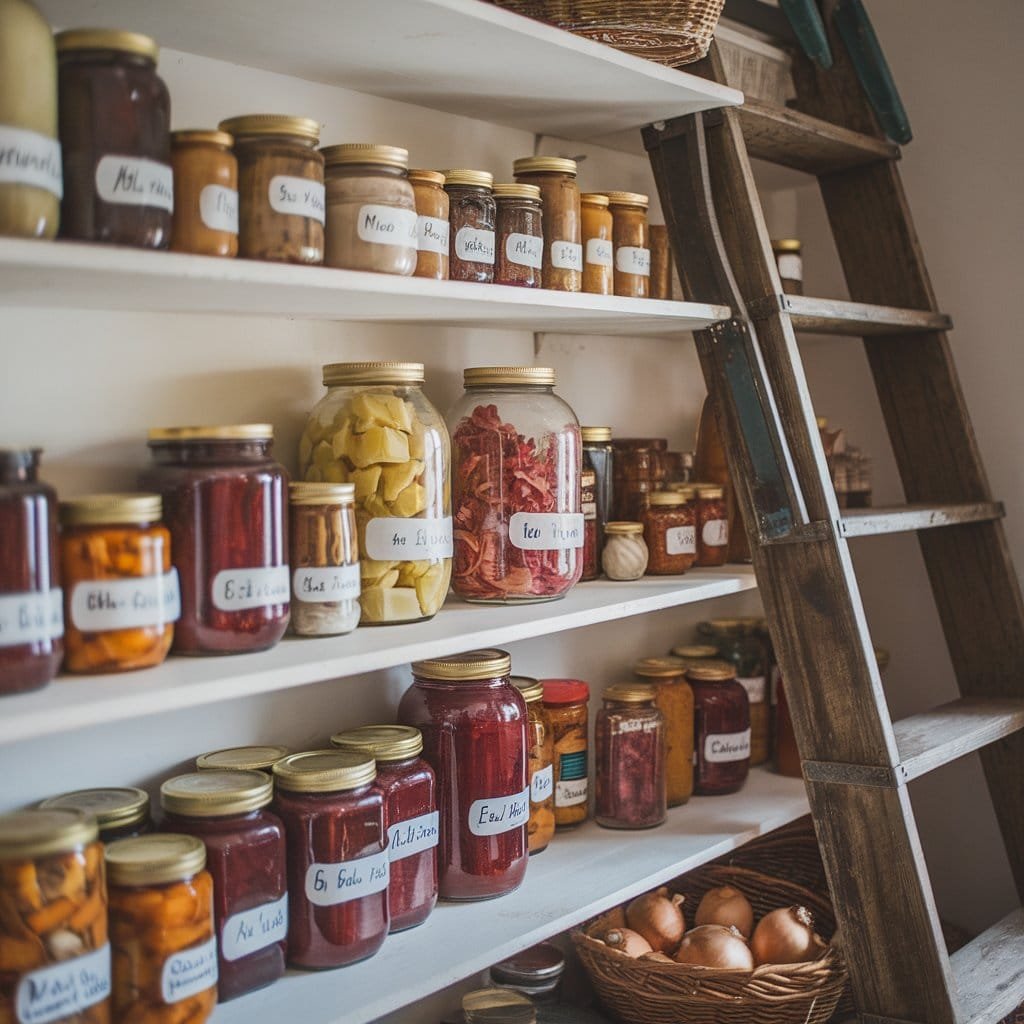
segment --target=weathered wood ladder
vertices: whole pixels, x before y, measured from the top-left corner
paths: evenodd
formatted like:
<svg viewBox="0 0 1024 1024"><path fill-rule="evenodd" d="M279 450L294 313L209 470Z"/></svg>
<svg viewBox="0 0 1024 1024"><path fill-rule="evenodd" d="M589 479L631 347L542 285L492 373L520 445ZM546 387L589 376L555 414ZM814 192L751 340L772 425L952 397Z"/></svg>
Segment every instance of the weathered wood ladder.
<svg viewBox="0 0 1024 1024"><path fill-rule="evenodd" d="M861 1021L871 1024L993 1024L1024 1000L1024 910L1019 909L952 956L947 955L907 787L914 778L976 750L980 754L1018 890L1024 893L1024 607L1000 520L1004 510L992 498L944 331L950 324L937 307L897 170L898 149L882 136L832 24L832 0L823 3L836 64L825 74L798 56L794 72L799 96L792 110L750 102L743 107L687 116L644 130L685 294L732 307L734 318L698 334L698 348L708 387L719 395L730 464L787 693L815 824L831 886ZM917 530L962 698L906 720L892 722L883 692L848 547L848 537ZM841 514L831 483L794 334L803 329L863 338L907 498L907 507ZM783 295L748 157L777 162L817 176L853 302L845 303ZM720 59L714 49L696 72L723 81Z"/></svg>

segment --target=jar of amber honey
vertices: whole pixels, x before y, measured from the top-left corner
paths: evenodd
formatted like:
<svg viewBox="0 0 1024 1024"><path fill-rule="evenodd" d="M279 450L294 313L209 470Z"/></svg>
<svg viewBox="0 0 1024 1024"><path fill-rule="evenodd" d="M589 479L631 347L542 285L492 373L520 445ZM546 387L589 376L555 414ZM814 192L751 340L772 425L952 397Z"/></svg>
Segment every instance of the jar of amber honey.
<svg viewBox="0 0 1024 1024"><path fill-rule="evenodd" d="M584 256L582 287L584 292L607 295L613 294L614 287L613 274L614 260L613 237L613 220L607 194L586 193L581 196L582 240Z"/></svg>
<svg viewBox="0 0 1024 1024"><path fill-rule="evenodd" d="M413 188L417 217L417 258L414 276L447 281L449 274L449 199L444 187L445 175L438 171L422 169L409 169L408 179Z"/></svg>
<svg viewBox="0 0 1024 1024"><path fill-rule="evenodd" d="M651 257L647 214L648 196L636 193L615 191L608 193L609 204L613 219L614 269L614 293L619 296L645 298L650 296Z"/></svg>
<svg viewBox="0 0 1024 1024"><path fill-rule="evenodd" d="M172 151L171 157L174 176L174 215L171 245L173 251L232 258L238 251L238 171L236 159L232 151L233 139L227 132L190 130L174 132L171 137Z"/></svg>
<svg viewBox="0 0 1024 1024"><path fill-rule="evenodd" d="M513 167L514 174L518 182L537 186L540 190L544 213L544 236L543 287L548 289L577 292L582 289L583 258L580 190L576 181L577 165L574 160L556 157L535 156L515 160Z"/></svg>

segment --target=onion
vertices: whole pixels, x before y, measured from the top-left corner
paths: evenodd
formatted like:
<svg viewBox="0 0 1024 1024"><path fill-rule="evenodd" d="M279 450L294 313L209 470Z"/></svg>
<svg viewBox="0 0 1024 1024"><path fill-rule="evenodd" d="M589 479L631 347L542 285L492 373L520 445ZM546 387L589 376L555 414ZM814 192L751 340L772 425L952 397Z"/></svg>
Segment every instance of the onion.
<svg viewBox="0 0 1024 1024"><path fill-rule="evenodd" d="M788 964L810 961L819 958L828 946L813 930L813 918L808 908L795 906L771 911L758 924L751 941L751 948L757 964Z"/></svg>
<svg viewBox="0 0 1024 1024"><path fill-rule="evenodd" d="M669 953L677 947L685 932L685 921L681 907L685 897L679 894L670 895L666 886L636 898L627 906L626 915L628 926L644 937L654 950Z"/></svg>
<svg viewBox="0 0 1024 1024"><path fill-rule="evenodd" d="M652 951L651 946L643 936L628 928L610 929L605 935L603 940L607 946L627 956L636 958Z"/></svg>
<svg viewBox="0 0 1024 1024"><path fill-rule="evenodd" d="M659 951L655 951L649 953L643 954L641 958L646 961L652 961L660 963L672 964L676 963L671 957L664 953Z"/></svg>
<svg viewBox="0 0 1024 1024"><path fill-rule="evenodd" d="M749 941L753 928L753 910L750 903L741 892L730 886L722 886L708 891L701 901L694 920L696 925L718 924L727 927L734 927Z"/></svg>
<svg viewBox="0 0 1024 1024"><path fill-rule="evenodd" d="M718 969L753 971L754 959L744 938L736 928L712 924L699 926L686 933L675 955L676 962L693 966Z"/></svg>

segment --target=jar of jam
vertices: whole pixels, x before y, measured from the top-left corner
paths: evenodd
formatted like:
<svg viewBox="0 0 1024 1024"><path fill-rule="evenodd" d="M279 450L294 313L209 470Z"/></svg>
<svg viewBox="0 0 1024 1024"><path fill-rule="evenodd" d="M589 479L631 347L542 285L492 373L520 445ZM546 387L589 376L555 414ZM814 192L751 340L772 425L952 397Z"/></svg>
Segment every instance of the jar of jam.
<svg viewBox="0 0 1024 1024"><path fill-rule="evenodd" d="M417 215L417 262L414 276L447 281L449 274L449 199L445 188L445 175L437 171L422 169L409 169L408 179L413 188Z"/></svg>
<svg viewBox="0 0 1024 1024"><path fill-rule="evenodd" d="M574 160L555 157L534 156L515 160L513 170L518 182L538 186L542 198L544 214L544 243L543 286L548 289L575 292L582 290L583 257L580 191L576 181L577 165Z"/></svg>
<svg viewBox="0 0 1024 1024"><path fill-rule="evenodd" d="M642 658L634 666L634 675L642 682L652 687L655 695L655 704L664 717L666 790L668 807L685 804L693 794L694 728L694 700L693 691L686 678L687 663L682 659L668 656Z"/></svg>
<svg viewBox="0 0 1024 1024"><path fill-rule="evenodd" d="M534 677L512 676L511 681L521 693L526 703L528 718L528 784L530 788L530 816L527 829L529 854L536 854L546 849L555 832L554 803L554 745L553 732L547 711L543 702L543 685Z"/></svg>
<svg viewBox="0 0 1024 1024"><path fill-rule="evenodd" d="M694 488L696 495L696 519L697 559L695 564L699 567L723 566L727 562L729 537L728 516L723 487L715 484L697 484Z"/></svg>
<svg viewBox="0 0 1024 1024"><path fill-rule="evenodd" d="M290 755L275 764L273 771L276 787L275 809L286 826L289 902L288 960L291 965L303 968L330 968L350 964L374 955L383 943L389 928L388 904L389 858L384 827L383 794L373 785L377 774L373 757L362 750L321 750Z"/></svg>
<svg viewBox="0 0 1024 1024"><path fill-rule="evenodd" d="M581 472L581 507L584 518L583 566L580 581L592 581L600 576L596 492L596 473L584 465Z"/></svg>
<svg viewBox="0 0 1024 1024"><path fill-rule="evenodd" d="M693 567L697 557L696 522L696 513L693 488L681 488L673 491L656 491L650 494L648 509L643 513L644 535L650 556L647 572L651 575L679 575Z"/></svg>
<svg viewBox="0 0 1024 1024"><path fill-rule="evenodd" d="M607 194L585 193L581 196L581 213L583 257L582 290L588 293L610 295L614 292L613 270L614 266L613 221Z"/></svg>
<svg viewBox="0 0 1024 1024"><path fill-rule="evenodd" d="M237 161L232 151L233 139L228 133L220 131L187 130L174 132L171 136L171 158L174 180L174 215L170 248L174 251L221 257L235 257L238 252L239 208Z"/></svg>
<svg viewBox="0 0 1024 1024"><path fill-rule="evenodd" d="M646 572L649 562L649 552L645 541L643 524L638 522L612 521L605 525L605 541L602 553L602 567L609 580L630 581L640 579Z"/></svg>
<svg viewBox="0 0 1024 1024"><path fill-rule="evenodd" d="M598 711L595 722L595 770L596 786L594 818L598 824L608 828L639 829L654 827L663 823L667 814L664 718L655 704L655 692L650 686L627 683L609 686L603 693L603 707Z"/></svg>
<svg viewBox="0 0 1024 1024"><path fill-rule="evenodd" d="M59 128L64 170L64 186L60 222L61 238L165 250L170 244L174 195L170 140L170 102L168 90L156 71L158 48L153 39L133 32L89 29L61 32L55 37L58 57Z"/></svg>
<svg viewBox="0 0 1024 1024"><path fill-rule="evenodd" d="M318 150L320 123L309 118L261 114L230 118L219 123L219 130L233 136L238 164L239 212L239 256L250 259L305 264L322 264L324 260L324 228L326 217L323 156Z"/></svg>
<svg viewBox="0 0 1024 1024"><path fill-rule="evenodd" d="M145 834L151 830L149 794L145 791L134 787L102 788L74 791L46 799L39 804L40 809L53 810L75 810L95 818L99 831L99 838L104 843Z"/></svg>
<svg viewBox="0 0 1024 1024"><path fill-rule="evenodd" d="M414 682L400 700L398 721L418 728L423 735L424 757L436 772L440 826L438 857L440 898L450 900L480 900L499 896L518 888L525 875L528 857L527 832L531 797L527 782L527 739L528 711L523 697L508 679L512 660L504 651L482 650L444 658L415 662L412 667Z"/></svg>
<svg viewBox="0 0 1024 1024"><path fill-rule="evenodd" d="M271 457L273 427L266 423L229 426L153 428L149 433L149 446L155 465L143 475L145 485L163 493L165 521L171 532L175 562L181 579L182 615L175 630L174 651L180 654L224 654L257 651L272 647L284 635L289 619L290 579L287 562L287 474Z"/></svg>
<svg viewBox="0 0 1024 1024"><path fill-rule="evenodd" d="M799 239L788 238L786 239L773 239L771 244L776 261L783 292L789 294L803 295L803 269L801 251L802 247Z"/></svg>
<svg viewBox="0 0 1024 1024"><path fill-rule="evenodd" d="M449 198L450 245L449 250L449 276L451 280L493 283L496 252L496 206L492 190L493 176L487 172L464 169L453 169L445 172L445 189Z"/></svg>
<svg viewBox="0 0 1024 1024"><path fill-rule="evenodd" d="M687 677L694 694L695 794L707 796L732 793L743 787L749 773L751 740L749 701L746 689L736 681L733 667L712 665L687 669Z"/></svg>
<svg viewBox="0 0 1024 1024"><path fill-rule="evenodd" d="M650 294L650 251L649 230L647 216L648 196L636 193L614 191L608 193L609 206L613 219L614 273L614 295L646 299Z"/></svg>
<svg viewBox="0 0 1024 1024"><path fill-rule="evenodd" d="M377 765L376 785L384 796L384 823L387 835L390 869L388 900L391 932L402 931L420 924L427 919L436 904L438 891L437 849L439 836L435 772L422 757L423 739L418 729L399 725L371 725L331 736L332 745L345 749L363 750L375 757Z"/></svg>
<svg viewBox="0 0 1024 1024"><path fill-rule="evenodd" d="M229 748L207 753L196 758L195 764L196 770L233 770L250 771L257 770L271 773L274 764L291 753L288 747L274 745Z"/></svg>
<svg viewBox="0 0 1024 1024"><path fill-rule="evenodd" d="M590 692L587 682L574 679L542 679L544 707L552 730L554 779L554 810L556 826L561 828L579 825L588 818L588 747L589 721L588 704Z"/></svg>
<svg viewBox="0 0 1024 1024"><path fill-rule="evenodd" d="M519 184L495 184L493 189L496 205L496 266L493 283L533 288L541 288L544 245L540 191L536 186Z"/></svg>
<svg viewBox="0 0 1024 1024"><path fill-rule="evenodd" d="M651 224L649 230L651 256L650 297L659 300L673 300L673 259L666 226Z"/></svg>
<svg viewBox="0 0 1024 1024"><path fill-rule="evenodd" d="M262 771L205 771L176 776L164 782L159 793L164 814L162 830L195 836L206 845L206 867L213 880L213 902L218 954L218 998L221 1003L272 983L284 974L288 911L284 829L280 820L267 809L273 798L273 781Z"/></svg>

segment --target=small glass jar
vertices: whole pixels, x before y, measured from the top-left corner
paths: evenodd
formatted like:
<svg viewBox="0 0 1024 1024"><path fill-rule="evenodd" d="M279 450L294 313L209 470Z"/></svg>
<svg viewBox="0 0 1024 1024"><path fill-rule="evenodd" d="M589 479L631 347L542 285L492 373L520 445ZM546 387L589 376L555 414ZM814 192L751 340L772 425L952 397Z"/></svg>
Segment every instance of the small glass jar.
<svg viewBox="0 0 1024 1024"><path fill-rule="evenodd" d="M61 238L165 250L170 244L174 198L170 143L170 102L168 90L156 71L158 48L154 40L138 33L95 29L63 31L57 35L60 141L63 155L64 187L60 220Z"/></svg>
<svg viewBox="0 0 1024 1024"><path fill-rule="evenodd" d="M201 1024L210 1018L217 1002L218 956L213 907L213 880L205 868L207 852L202 841L192 835L157 833L113 842L105 851L110 910L110 942L113 961L113 1019L119 1021L186 1021Z"/></svg>
<svg viewBox="0 0 1024 1024"><path fill-rule="evenodd" d="M636 192L608 192L609 206L613 217L614 271L614 294L618 296L641 298L649 298L651 261L649 231L647 216L648 196Z"/></svg>
<svg viewBox="0 0 1024 1024"><path fill-rule="evenodd" d="M596 473L584 465L581 474L581 507L584 518L584 531L583 564L581 581L590 581L598 578L600 574L597 507L596 500Z"/></svg>
<svg viewBox="0 0 1024 1024"><path fill-rule="evenodd" d="M587 682L575 679L542 679L544 706L552 732L554 780L554 813L556 826L561 828L578 826L588 818L589 774L588 750L589 721L588 704L590 692Z"/></svg>
<svg viewBox="0 0 1024 1024"><path fill-rule="evenodd" d="M582 243L584 254L582 278L582 290L587 293L609 295L614 294L614 272L613 221L607 194L583 193L581 199Z"/></svg>
<svg viewBox="0 0 1024 1024"><path fill-rule="evenodd" d="M670 491L655 491L650 494L648 509L643 513L644 535L650 556L647 573L651 575L680 575L694 566L697 556L695 492L689 487Z"/></svg>
<svg viewBox="0 0 1024 1024"><path fill-rule="evenodd" d="M369 725L331 736L331 745L344 749L365 751L375 758L377 766L376 786L384 796L384 824L388 840L390 875L388 893L390 933L403 931L423 923L436 905L438 889L437 848L439 837L439 814L437 808L435 772L422 757L423 739L419 729L400 725Z"/></svg>
<svg viewBox="0 0 1024 1024"><path fill-rule="evenodd" d="M377 775L373 757L363 751L336 749L297 753L278 761L273 768L276 790L275 809L286 830L289 902L288 960L291 966L317 969L344 966L374 955L383 943L389 930L388 899L389 861L384 824L384 798L374 783Z"/></svg>
<svg viewBox="0 0 1024 1024"><path fill-rule="evenodd" d="M461 901L487 899L515 890L524 879L528 858L527 831L530 809L530 791L527 784L527 707L519 691L509 681L511 659L506 652L485 649L442 659L415 662L412 667L414 682L401 699L398 711L399 722L419 728L424 738L423 756L436 772L441 841L438 850L439 892L442 899Z"/></svg>
<svg viewBox="0 0 1024 1024"><path fill-rule="evenodd" d="M171 136L171 158L174 180L174 215L170 248L174 251L221 257L235 257L238 252L239 206L237 161L232 151L233 139L228 133L220 131L187 130L174 132Z"/></svg>
<svg viewBox="0 0 1024 1024"><path fill-rule="evenodd" d="M650 297L659 300L672 300L673 272L673 259L666 226L649 224L649 232L651 256L650 261Z"/></svg>
<svg viewBox="0 0 1024 1024"><path fill-rule="evenodd" d="M576 180L578 164L570 159L536 156L514 160L513 171L518 182L538 186L543 202L544 253L543 270L543 287L547 289L574 292L582 290L583 259L581 203L580 191Z"/></svg>
<svg viewBox="0 0 1024 1024"><path fill-rule="evenodd" d="M541 943L493 965L489 970L491 983L495 986L517 992L529 997L534 1004L553 1004L557 1002L560 984L566 965L565 957L560 949L552 943Z"/></svg>
<svg viewBox="0 0 1024 1024"><path fill-rule="evenodd" d="M496 205L492 191L493 177L489 172L454 168L445 172L445 190L449 198L449 276L451 280L493 283L496 252Z"/></svg>
<svg viewBox="0 0 1024 1024"><path fill-rule="evenodd" d="M772 239L772 246L782 287L784 293L803 295L803 270L801 250L801 243L799 239L788 238L786 239Z"/></svg>
<svg viewBox="0 0 1024 1024"><path fill-rule="evenodd" d="M696 495L696 523L697 557L695 564L699 567L710 567L724 565L728 557L729 532L728 513L724 496L724 488L715 484L697 484L694 488Z"/></svg>
<svg viewBox="0 0 1024 1024"><path fill-rule="evenodd" d="M705 796L722 795L735 792L743 786L749 774L751 738L749 701L746 690L736 679L732 666L709 665L687 669L687 677L694 694L695 794Z"/></svg>
<svg viewBox="0 0 1024 1024"><path fill-rule="evenodd" d="M694 700L693 691L686 678L687 665L684 659L669 656L644 658L634 664L634 676L653 688L656 705L664 717L666 790L668 807L685 804L692 797L694 782Z"/></svg>
<svg viewBox="0 0 1024 1024"><path fill-rule="evenodd" d="M150 801L147 791L133 787L101 788L74 791L46 799L39 804L40 809L53 810L76 810L95 818L99 831L99 838L104 843L145 834L151 830Z"/></svg>
<svg viewBox="0 0 1024 1024"><path fill-rule="evenodd" d="M540 191L536 186L519 184L495 184L493 189L496 205L496 260L494 283L539 289L542 285L542 270L544 247Z"/></svg>
<svg viewBox="0 0 1024 1024"><path fill-rule="evenodd" d="M642 523L625 521L612 521L605 525L605 538L602 554L602 567L605 574L610 580L629 581L640 579L648 569L649 553L644 537L644 527Z"/></svg>
<svg viewBox="0 0 1024 1024"><path fill-rule="evenodd" d="M48 1021L76 1021L105 1024L110 1021L111 951L107 941L107 892L104 880L103 849L97 837L96 820L80 811L35 809L0 815L0 899L4 908L0 918L0 1018L7 1022ZM67 1001L59 1004L67 1012L54 1016L54 993L67 994ZM77 984L82 977L89 979L89 985Z"/></svg>
<svg viewBox="0 0 1024 1024"><path fill-rule="evenodd" d="M363 625L404 623L429 619L439 611L447 594L451 573L453 542L449 485L450 441L443 419L421 390L425 372L421 363L368 362L329 364L323 367L323 383L329 390L311 412L299 446L300 472L308 482L353 483L361 575L361 621Z"/></svg>
<svg viewBox="0 0 1024 1024"><path fill-rule="evenodd" d="M275 763L292 753L288 747L275 745L228 748L203 754L196 758L195 766L198 771L209 770L233 770L248 771L259 770L270 774Z"/></svg>
<svg viewBox="0 0 1024 1024"><path fill-rule="evenodd" d="M672 647L670 651L671 656L683 662L685 668L701 666L719 658L717 645L708 644L680 644Z"/></svg>
<svg viewBox="0 0 1024 1024"><path fill-rule="evenodd" d="M453 444L453 516L457 525L452 589L465 600L504 603L549 600L561 597L577 583L582 572L584 521L580 500L581 446L578 422L571 408L554 393L555 370L542 367L478 367L464 370L465 393L448 414Z"/></svg>
<svg viewBox="0 0 1024 1024"><path fill-rule="evenodd" d="M308 118L264 114L235 117L221 122L218 129L233 136L238 167L239 211L239 257L257 260L318 265L323 263L326 210L323 155L317 151L320 127L318 122Z"/></svg>
<svg viewBox="0 0 1024 1024"><path fill-rule="evenodd" d="M530 790L530 816L527 829L529 854L533 855L546 849L555 832L554 801L554 744L553 731L543 699L544 692L542 684L534 677L512 676L511 681L521 693L526 703L528 715L528 783Z"/></svg>
<svg viewBox="0 0 1024 1024"><path fill-rule="evenodd" d="M347 634L357 627L360 617L360 577L354 506L354 484L294 482L289 485L290 563L292 574L290 629L299 636L327 636Z"/></svg>
<svg viewBox="0 0 1024 1024"><path fill-rule="evenodd" d="M449 276L449 198L445 188L445 175L437 171L422 169L409 169L408 178L413 188L417 217L417 258L414 276L439 280L447 280Z"/></svg>
<svg viewBox="0 0 1024 1024"><path fill-rule="evenodd" d="M655 704L655 692L650 686L627 683L609 686L603 693L603 707L598 711L595 722L595 770L596 786L594 819L598 824L608 828L627 829L651 828L663 823L667 815L664 717Z"/></svg>
<svg viewBox="0 0 1024 1024"><path fill-rule="evenodd" d="M161 829L194 836L205 843L207 869L212 877L215 926L218 939L218 998L221 1003L270 984L284 974L288 913L285 839L282 822L266 809L273 799L273 781L262 771L203 771L173 777L163 783L159 793L164 814Z"/></svg>
<svg viewBox="0 0 1024 1024"><path fill-rule="evenodd" d="M151 667L162 663L169 650L181 607L177 569L172 566L171 534L161 522L163 502L158 494L105 494L85 496L60 503L60 547L66 623L64 669L76 673L116 672Z"/></svg>

